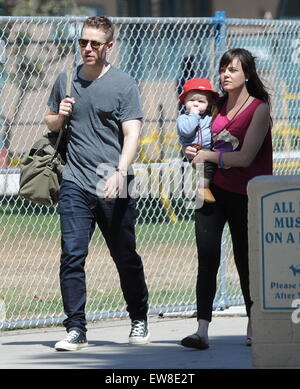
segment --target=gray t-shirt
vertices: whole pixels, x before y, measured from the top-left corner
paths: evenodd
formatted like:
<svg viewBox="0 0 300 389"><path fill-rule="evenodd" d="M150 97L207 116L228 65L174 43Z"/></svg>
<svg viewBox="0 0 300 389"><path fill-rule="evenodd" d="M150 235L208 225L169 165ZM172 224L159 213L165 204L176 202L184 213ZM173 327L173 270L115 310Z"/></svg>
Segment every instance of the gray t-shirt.
<svg viewBox="0 0 300 389"><path fill-rule="evenodd" d="M83 80L78 75L81 65L74 72L71 97L75 97L75 102L70 120L68 131L67 162L63 172L63 178L75 183L80 187L95 195L99 193L99 181L103 185L107 177L107 171L102 170L103 164L109 164L113 167L117 167L123 144L123 132L121 126L122 122L133 119L142 119L143 115L138 87L134 79L119 69L112 67L99 79L92 81ZM61 100L65 97L66 81L66 73L62 72L58 77L53 87L48 101L48 105L51 111L58 113Z"/></svg>

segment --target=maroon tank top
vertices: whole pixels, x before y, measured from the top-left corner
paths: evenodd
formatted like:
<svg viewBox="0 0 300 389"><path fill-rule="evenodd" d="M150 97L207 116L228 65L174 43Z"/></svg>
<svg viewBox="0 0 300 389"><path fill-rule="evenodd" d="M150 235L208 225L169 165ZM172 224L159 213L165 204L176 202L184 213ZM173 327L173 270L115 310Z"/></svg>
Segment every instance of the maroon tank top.
<svg viewBox="0 0 300 389"><path fill-rule="evenodd" d="M272 175L273 170L272 167L273 163L272 150L271 125L266 135L263 143L256 156L250 166L246 167L232 167L228 169L218 168L212 181L215 185L231 192L242 194L247 194L247 187L248 181L256 176L263 175ZM235 150L237 151L241 149L246 133L256 109L263 102L259 99L255 98L250 105L240 113L231 121L227 118L226 111L226 102L213 122L212 127L212 135L215 135L225 127L230 134L228 134L227 139L231 137L235 142Z"/></svg>

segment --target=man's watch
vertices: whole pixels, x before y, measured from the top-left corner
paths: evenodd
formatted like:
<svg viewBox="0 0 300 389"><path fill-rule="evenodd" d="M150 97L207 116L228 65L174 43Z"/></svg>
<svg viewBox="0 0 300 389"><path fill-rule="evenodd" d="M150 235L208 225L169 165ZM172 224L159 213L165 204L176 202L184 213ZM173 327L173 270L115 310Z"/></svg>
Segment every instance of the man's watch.
<svg viewBox="0 0 300 389"><path fill-rule="evenodd" d="M117 173L118 171L122 177L126 177L127 175L127 170L125 169L121 169L117 167L116 169Z"/></svg>

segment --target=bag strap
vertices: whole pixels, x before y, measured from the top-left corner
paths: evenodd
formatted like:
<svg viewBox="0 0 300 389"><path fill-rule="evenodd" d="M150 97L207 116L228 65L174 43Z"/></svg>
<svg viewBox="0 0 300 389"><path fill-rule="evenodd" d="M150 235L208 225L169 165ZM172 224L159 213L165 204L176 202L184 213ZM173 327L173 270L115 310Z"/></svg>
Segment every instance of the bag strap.
<svg viewBox="0 0 300 389"><path fill-rule="evenodd" d="M61 140L63 133L69 123L70 117L66 117L62 126L59 132L54 148L56 150L51 161L52 163L55 158L56 158L58 154L58 150L59 144ZM70 97L71 95L73 72L72 68L67 68L66 73L67 78L66 83L65 97Z"/></svg>
<svg viewBox="0 0 300 389"><path fill-rule="evenodd" d="M67 67L66 74L67 78L66 85L66 97L71 97L72 82L73 70L73 69L69 67L68 69Z"/></svg>
<svg viewBox="0 0 300 389"><path fill-rule="evenodd" d="M242 109L245 105L249 99L250 98L250 94L248 94L248 96L244 102L243 103L238 110L230 120L221 130L216 133L212 135L212 139L216 138L218 135L231 125L238 114Z"/></svg>

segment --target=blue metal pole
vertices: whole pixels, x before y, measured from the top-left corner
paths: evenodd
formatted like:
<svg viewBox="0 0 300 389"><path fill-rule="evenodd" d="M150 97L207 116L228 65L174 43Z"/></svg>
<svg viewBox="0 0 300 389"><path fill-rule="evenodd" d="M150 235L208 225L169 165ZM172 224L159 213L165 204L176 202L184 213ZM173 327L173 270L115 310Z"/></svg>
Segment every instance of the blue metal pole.
<svg viewBox="0 0 300 389"><path fill-rule="evenodd" d="M226 12L224 11L215 11L214 17L212 18L214 30L214 35L216 52L220 55L226 50Z"/></svg>

